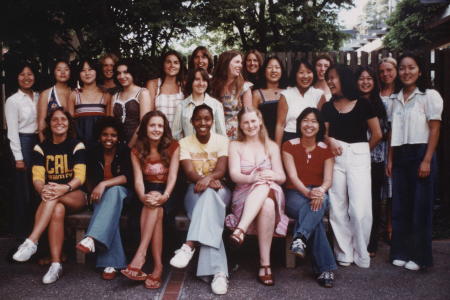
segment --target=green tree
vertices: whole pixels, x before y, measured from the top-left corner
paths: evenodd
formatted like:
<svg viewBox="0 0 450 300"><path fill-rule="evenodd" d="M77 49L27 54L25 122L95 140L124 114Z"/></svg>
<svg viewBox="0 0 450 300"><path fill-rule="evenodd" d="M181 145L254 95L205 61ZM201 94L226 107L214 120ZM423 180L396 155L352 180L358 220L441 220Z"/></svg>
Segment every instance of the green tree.
<svg viewBox="0 0 450 300"><path fill-rule="evenodd" d="M196 11L195 15L202 18L207 30L211 30L223 32L225 47L236 46L246 50L254 48L264 51L303 51L336 49L344 37L337 25L337 9L352 6L352 0L255 0L251 1L243 0L207 0L198 2L194 7Z"/></svg>
<svg viewBox="0 0 450 300"><path fill-rule="evenodd" d="M438 32L427 31L425 25L431 21L439 15L447 5L446 3L436 4L424 4L420 3L420 0L402 0L397 6L393 13L387 21L389 27L389 31L385 37L383 42L386 47L393 50L417 49L426 48L430 45L433 38Z"/></svg>

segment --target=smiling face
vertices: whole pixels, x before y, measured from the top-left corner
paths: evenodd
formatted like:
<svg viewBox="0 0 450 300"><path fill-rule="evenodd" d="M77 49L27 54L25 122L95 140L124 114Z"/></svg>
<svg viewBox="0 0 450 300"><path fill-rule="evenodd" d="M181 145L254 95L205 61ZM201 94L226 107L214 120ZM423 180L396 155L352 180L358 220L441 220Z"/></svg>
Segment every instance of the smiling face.
<svg viewBox="0 0 450 300"><path fill-rule="evenodd" d="M53 114L50 120L50 129L54 137L55 136L62 136L67 134L69 126L69 121L67 117L61 110L56 110Z"/></svg>
<svg viewBox="0 0 450 300"><path fill-rule="evenodd" d="M196 72L195 75L194 80L192 84L192 88L193 94L199 95L203 95L206 91L208 87L208 83L207 80L205 80L200 72Z"/></svg>
<svg viewBox="0 0 450 300"><path fill-rule="evenodd" d="M409 57L405 57L400 61L399 68L399 77L402 83L407 87L411 86L415 86L417 81L421 75L421 72L417 63L413 58Z"/></svg>
<svg viewBox="0 0 450 300"><path fill-rule="evenodd" d="M258 135L261 129L262 122L255 111L251 112L248 112L243 114L240 121L239 125L241 129L245 136L250 137L252 137Z"/></svg>
<svg viewBox="0 0 450 300"><path fill-rule="evenodd" d="M308 68L303 64L300 64L299 68L296 74L296 82L298 87L302 89L307 89L312 85L314 78L314 74L312 70Z"/></svg>
<svg viewBox="0 0 450 300"><path fill-rule="evenodd" d="M319 130L319 123L314 113L310 113L304 117L301 121L300 125L300 129L302 136L302 138L312 138L316 136Z"/></svg>
<svg viewBox="0 0 450 300"><path fill-rule="evenodd" d="M159 141L163 135L164 133L164 121L162 117L158 116L154 116L149 119L149 120L147 124L147 134L148 138L152 141Z"/></svg>
<svg viewBox="0 0 450 300"><path fill-rule="evenodd" d="M329 87L332 94L337 96L341 96L343 95L342 92L340 80L337 72L336 69L331 69L328 73L328 77L327 81L328 87Z"/></svg>
<svg viewBox="0 0 450 300"><path fill-rule="evenodd" d="M115 148L116 148L118 141L118 133L116 129L112 127L107 127L102 130L99 141L102 146L105 150L111 150Z"/></svg>
<svg viewBox="0 0 450 300"><path fill-rule="evenodd" d="M54 73L55 79L57 82L66 83L70 78L70 69L66 62L60 62L55 66Z"/></svg>
<svg viewBox="0 0 450 300"><path fill-rule="evenodd" d="M228 76L229 78L233 78L237 77L241 74L242 66L242 59L241 55L235 55L231 60L229 64L228 71Z"/></svg>
<svg viewBox="0 0 450 300"><path fill-rule="evenodd" d="M180 69L180 62L177 56L171 54L166 57L164 61L164 72L166 75L167 76L175 76L179 73Z"/></svg>
<svg viewBox="0 0 450 300"><path fill-rule="evenodd" d="M84 62L83 66L80 72L80 80L85 84L91 84L95 82L96 78L96 71L86 62Z"/></svg>
<svg viewBox="0 0 450 300"><path fill-rule="evenodd" d="M22 71L18 74L18 79L17 77L19 88L22 90L30 90L34 84L35 82L35 77L33 71L28 67L24 67Z"/></svg>
<svg viewBox="0 0 450 300"><path fill-rule="evenodd" d="M379 73L380 81L384 83L385 85L389 85L393 83L397 75L397 71L395 66L392 64L388 62L384 62L380 64L379 69Z"/></svg>
<svg viewBox="0 0 450 300"><path fill-rule="evenodd" d="M123 87L127 87L133 84L133 77L128 71L128 67L125 65L119 65L117 68L117 79L121 86Z"/></svg>
<svg viewBox="0 0 450 300"><path fill-rule="evenodd" d="M282 74L282 69L277 59L271 59L268 63L265 70L265 74L266 80L267 82L276 83L280 81Z"/></svg>
<svg viewBox="0 0 450 300"><path fill-rule="evenodd" d="M204 51L200 50L199 52L198 50L193 59L194 64L194 68L200 68L206 70L208 69L209 63L208 57Z"/></svg>
<svg viewBox="0 0 450 300"><path fill-rule="evenodd" d="M366 95L370 93L374 88L374 83L375 85L374 79L367 71L363 71L359 77L357 81L358 88L360 92L364 95Z"/></svg>
<svg viewBox="0 0 450 300"><path fill-rule="evenodd" d="M103 61L102 66L102 70L104 78L108 79L108 80L113 78L114 74L113 70L115 65L114 60L110 57L106 57Z"/></svg>
<svg viewBox="0 0 450 300"><path fill-rule="evenodd" d="M315 66L318 79L319 80L324 80L325 78L325 74L327 70L330 66L330 61L326 60L328 59L320 59L316 62Z"/></svg>
<svg viewBox="0 0 450 300"><path fill-rule="evenodd" d="M249 53L251 54L247 55L245 63L246 69L248 73L254 74L258 72L260 66L259 63L257 56L253 53Z"/></svg>
<svg viewBox="0 0 450 300"><path fill-rule="evenodd" d="M195 130L196 134L197 137L202 138L209 138L210 134L210 132L213 122L213 117L209 111L209 110L205 109L201 109L193 116L192 120L192 124Z"/></svg>

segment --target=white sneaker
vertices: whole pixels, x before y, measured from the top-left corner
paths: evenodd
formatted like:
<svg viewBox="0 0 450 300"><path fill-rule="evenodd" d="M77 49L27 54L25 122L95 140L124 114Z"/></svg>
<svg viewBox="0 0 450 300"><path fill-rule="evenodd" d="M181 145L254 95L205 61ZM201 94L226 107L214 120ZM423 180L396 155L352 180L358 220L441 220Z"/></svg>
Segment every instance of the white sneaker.
<svg viewBox="0 0 450 300"><path fill-rule="evenodd" d="M93 238L89 237L86 237L80 241L76 246L77 249L82 252L87 254L88 253L94 253L95 251L95 244Z"/></svg>
<svg viewBox="0 0 450 300"><path fill-rule="evenodd" d="M228 289L228 280L226 276L223 272L220 272L215 274L213 279L211 283L211 288L214 294L221 295L226 294Z"/></svg>
<svg viewBox="0 0 450 300"><path fill-rule="evenodd" d="M338 261L338 264L343 267L347 267L351 265L351 262L348 262Z"/></svg>
<svg viewBox="0 0 450 300"><path fill-rule="evenodd" d="M408 261L404 266L406 269L414 271L420 270L420 266L416 264L416 263L412 261Z"/></svg>
<svg viewBox="0 0 450 300"><path fill-rule="evenodd" d="M61 264L57 262L53 262L50 267L48 271L44 276L42 280L43 283L46 284L50 284L56 282L62 274L63 269Z"/></svg>
<svg viewBox="0 0 450 300"><path fill-rule="evenodd" d="M18 248L18 249L13 256L14 261L23 262L28 261L32 255L36 253L37 249L37 244L36 244L29 239L26 239Z"/></svg>
<svg viewBox="0 0 450 300"><path fill-rule="evenodd" d="M195 251L195 249L191 249L187 244L183 244L181 248L175 251L175 255L174 256L170 261L170 265L177 268L185 268L188 264L192 257Z"/></svg>
<svg viewBox="0 0 450 300"><path fill-rule="evenodd" d="M402 260L396 259L392 261L392 263L394 266L403 267L404 267L406 263L407 262Z"/></svg>

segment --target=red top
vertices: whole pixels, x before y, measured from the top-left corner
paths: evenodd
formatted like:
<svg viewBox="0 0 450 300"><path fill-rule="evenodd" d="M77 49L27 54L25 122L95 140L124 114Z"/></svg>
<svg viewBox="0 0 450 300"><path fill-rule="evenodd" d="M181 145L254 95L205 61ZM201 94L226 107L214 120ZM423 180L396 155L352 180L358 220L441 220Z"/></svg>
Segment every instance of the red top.
<svg viewBox="0 0 450 300"><path fill-rule="evenodd" d="M305 186L313 185L311 186L319 186L323 183L324 169L324 161L335 156L334 155L324 142L319 142L314 149L308 155L300 142L300 137L295 139L292 139L283 143L282 147L282 151L289 153L293 156L298 177ZM288 177L286 184L286 188L292 189L296 189Z"/></svg>
<svg viewBox="0 0 450 300"><path fill-rule="evenodd" d="M152 160L148 159L141 165L145 181L149 182L158 183L166 183L168 178L169 168L165 166L162 162L160 157ZM173 140L168 149L168 153L170 159L174 152L179 146L177 141ZM136 148L133 148L132 151L135 155L139 157L139 154Z"/></svg>
<svg viewBox="0 0 450 300"><path fill-rule="evenodd" d="M104 169L104 180L107 180L113 178L113 176L111 168L111 164L105 164Z"/></svg>

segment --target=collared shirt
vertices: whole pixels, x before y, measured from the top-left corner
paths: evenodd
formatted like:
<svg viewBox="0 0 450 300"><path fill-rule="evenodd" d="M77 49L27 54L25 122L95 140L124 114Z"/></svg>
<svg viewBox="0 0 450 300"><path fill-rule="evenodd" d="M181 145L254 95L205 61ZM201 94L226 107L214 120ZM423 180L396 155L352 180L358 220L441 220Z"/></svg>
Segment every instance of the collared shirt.
<svg viewBox="0 0 450 300"><path fill-rule="evenodd" d="M172 132L173 136L177 141L184 137L194 134L194 130L191 122L191 118L194 108L197 106L193 100L192 95L191 95L178 104L172 126ZM212 108L213 112L214 122L211 131L218 133L216 134L226 135L226 131L223 106L219 101L205 93L204 102L201 104L205 104Z"/></svg>
<svg viewBox="0 0 450 300"><path fill-rule="evenodd" d="M323 94L324 94L322 90L311 87L302 95L297 87L289 87L285 90L280 93L285 97L288 107L286 118L284 131L294 133L296 132L296 121L298 117L304 109L308 107L312 107L316 108Z"/></svg>
<svg viewBox="0 0 450 300"><path fill-rule="evenodd" d="M10 141L10 146L13 154L16 161L24 159L21 151L21 147L19 133L24 133L28 134L37 132L37 104L39 95L34 91L32 100L28 94L26 94L19 89L18 91L7 99L5 106L5 112L7 125L8 129L7 134Z"/></svg>
<svg viewBox="0 0 450 300"><path fill-rule="evenodd" d="M428 121L433 120L441 120L441 116L443 108L443 100L440 94L435 89L428 89L424 92L421 92L417 87L406 102L403 97L403 89L398 94L394 94L390 97L393 100L391 113L389 117L391 124L392 131L391 136L391 146L400 146L406 144L427 144L429 136L429 128Z"/></svg>

